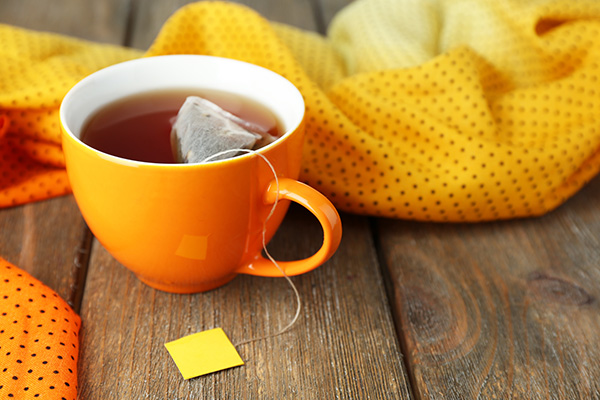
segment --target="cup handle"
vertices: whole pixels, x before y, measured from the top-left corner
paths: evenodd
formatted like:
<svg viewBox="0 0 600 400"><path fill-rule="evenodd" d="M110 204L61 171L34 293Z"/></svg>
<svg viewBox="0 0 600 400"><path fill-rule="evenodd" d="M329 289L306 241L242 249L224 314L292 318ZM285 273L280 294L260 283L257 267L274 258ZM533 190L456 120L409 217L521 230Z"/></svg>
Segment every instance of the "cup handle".
<svg viewBox="0 0 600 400"><path fill-rule="evenodd" d="M319 192L311 187L298 181L287 178L280 178L277 185L276 181L271 182L265 194L264 199L265 204L273 204L279 194L279 199L287 199L295 202L305 207L316 216L322 226L324 237L322 246L316 253L305 259L293 261L282 261L277 263L288 276L298 275L311 271L326 262L335 252L340 244L342 233L341 221L338 212L327 198ZM238 273L260 276L273 277L283 277L281 271L268 259L259 254L253 261L237 270Z"/></svg>

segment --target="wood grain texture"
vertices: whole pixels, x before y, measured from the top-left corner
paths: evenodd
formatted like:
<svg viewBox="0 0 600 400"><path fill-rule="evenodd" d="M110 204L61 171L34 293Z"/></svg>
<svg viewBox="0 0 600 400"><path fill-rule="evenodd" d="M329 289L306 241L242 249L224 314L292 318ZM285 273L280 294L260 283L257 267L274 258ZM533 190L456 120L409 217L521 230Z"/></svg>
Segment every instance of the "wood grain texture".
<svg viewBox="0 0 600 400"><path fill-rule="evenodd" d="M134 6L135 12L132 19L131 38L128 45L135 48L146 49L150 46L165 21L178 9L195 1L189 0L137 0ZM304 29L313 31L317 29L314 16L313 2L306 0L301 1L295 0L247 0L233 2L250 7L271 21L281 22Z"/></svg>
<svg viewBox="0 0 600 400"><path fill-rule="evenodd" d="M556 211L542 218L471 225L440 225L381 220L378 224L382 259L389 271L398 329L403 333L403 346L415 393L420 399L600 399L600 349L597 344L600 327L600 219L597 199L600 195L600 180L596 179L580 193Z"/></svg>
<svg viewBox="0 0 600 400"><path fill-rule="evenodd" d="M366 220L358 217L344 216L343 221L345 231L340 250L329 262L310 273L292 278L304 303L300 318L291 330L279 336L241 345L239 350L246 365L184 382L163 344L192 333L216 327L222 327L234 343L275 332L290 321L295 311L295 298L285 279L238 276L229 284L213 291L194 295L176 295L156 291L142 284L97 244L94 249L81 314L84 321L80 382L80 396L85 399L164 398L193 399L409 399L402 360ZM318 225L306 211L294 206L270 246L277 259L294 259L309 256L320 244L322 234Z"/></svg>
<svg viewBox="0 0 600 400"><path fill-rule="evenodd" d="M1 0L0 5L0 23L8 24L40 31L47 31L105 43L122 44L127 21L130 10L130 0L91 1L71 0L54 0L50 1L28 0Z"/></svg>
<svg viewBox="0 0 600 400"><path fill-rule="evenodd" d="M71 195L45 201L0 210L0 256L24 270L50 287L73 306L77 306L77 292L82 290L81 283L82 276L81 261L87 253L84 233L87 228Z"/></svg>

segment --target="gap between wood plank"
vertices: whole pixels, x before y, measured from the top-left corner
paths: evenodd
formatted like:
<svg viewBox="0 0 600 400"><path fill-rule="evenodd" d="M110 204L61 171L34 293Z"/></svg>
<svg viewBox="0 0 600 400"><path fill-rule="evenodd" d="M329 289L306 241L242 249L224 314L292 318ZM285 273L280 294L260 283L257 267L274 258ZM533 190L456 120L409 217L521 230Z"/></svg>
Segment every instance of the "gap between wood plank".
<svg viewBox="0 0 600 400"><path fill-rule="evenodd" d="M135 30L135 18L137 13L138 7L138 0L129 0L129 6L127 14L126 23L123 40L122 45L128 47L132 47L134 30Z"/></svg>
<svg viewBox="0 0 600 400"><path fill-rule="evenodd" d="M384 256L379 235L378 223L378 219L374 217L368 217L369 229L371 233L376 255L382 278L385 288L385 292L394 324L395 333L397 338L402 356L402 363L407 374L408 374L409 383L408 388L411 398L420 399L415 393L413 389L418 387L416 383L415 377L410 365L406 360L406 354L408 354L408 347L405 338L402 334L403 331L400 319L396 316L400 315L394 300L394 287L391 276L387 267Z"/></svg>
<svg viewBox="0 0 600 400"><path fill-rule="evenodd" d="M310 0L310 4L312 13L315 21L314 21L318 32L325 36L327 27L325 21L323 14L323 9L321 5L321 1L317 0Z"/></svg>
<svg viewBox="0 0 600 400"><path fill-rule="evenodd" d="M86 285L89 263L94 237L87 225L84 225L81 236L81 240L79 246L77 247L73 262L75 269L74 285L69 298L68 302L74 310L79 314Z"/></svg>

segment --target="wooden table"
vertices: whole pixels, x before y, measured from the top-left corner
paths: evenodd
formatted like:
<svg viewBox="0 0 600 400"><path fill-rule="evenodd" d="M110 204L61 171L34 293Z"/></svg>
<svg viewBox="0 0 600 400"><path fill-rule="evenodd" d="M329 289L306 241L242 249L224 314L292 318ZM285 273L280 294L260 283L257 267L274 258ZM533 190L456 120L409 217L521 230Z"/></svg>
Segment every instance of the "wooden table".
<svg viewBox="0 0 600 400"><path fill-rule="evenodd" d="M196 295L175 295L156 291L140 283L91 237L71 195L0 211L0 254L52 287L81 314L83 321L79 369L79 394L81 399L477 399L600 399L600 206L600 181L596 179L559 209L542 218L479 224L430 224L343 215L344 237L338 252L327 264L308 274L293 278L304 303L300 319L287 334L240 346L246 365L184 382L164 347L165 342L208 328L222 326L233 339L268 334L288 322L295 310L294 297L285 280L241 276L218 290ZM34 29L51 31L101 42L146 49L167 17L186 2L182 0L52 0L1 0L0 22ZM322 33L335 13L349 0L245 0L247 4L270 19ZM276 257L292 259L307 256L320 246L320 227L304 210L293 206L271 246Z"/></svg>

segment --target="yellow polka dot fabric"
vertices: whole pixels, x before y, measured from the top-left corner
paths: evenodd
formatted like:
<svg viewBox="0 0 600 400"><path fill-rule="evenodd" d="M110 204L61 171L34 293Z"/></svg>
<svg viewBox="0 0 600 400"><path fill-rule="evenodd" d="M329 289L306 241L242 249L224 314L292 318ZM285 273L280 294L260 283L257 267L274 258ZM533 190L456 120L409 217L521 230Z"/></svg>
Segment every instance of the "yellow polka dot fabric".
<svg viewBox="0 0 600 400"><path fill-rule="evenodd" d="M0 207L16 205L69 193L70 188L64 165L60 135L60 123L58 113L61 100L69 89L78 81L87 75L103 67L142 55L140 51L82 41L54 34L34 32L5 25L0 25L0 117Z"/></svg>
<svg viewBox="0 0 600 400"><path fill-rule="evenodd" d="M600 67L600 5L597 1L437 0L423 2L403 0L355 0L334 18L326 37L268 21L251 9L233 3L201 2L182 7L167 21L145 56L172 54L206 54L238 59L266 67L286 77L299 88L305 98L307 130L301 179L325 194L340 210L362 214L427 221L481 221L541 215L559 206L596 175L599 169ZM4 137L11 137L23 158L53 169L60 165L60 153L40 156L39 141L54 142L58 133L49 116L34 128L32 119L20 120L16 104L6 116L10 122ZM55 107L66 87L56 85L50 94L48 84L31 85L31 74L22 77L24 92L12 91L0 98L0 114L6 114L4 107L16 98L18 106L39 111ZM78 78L103 64L138 56L135 52L80 43L75 53L94 48L87 53L85 70L63 69L63 76ZM29 190L15 189L21 203ZM54 71L62 65L59 61L46 71ZM0 77L0 97L6 85Z"/></svg>
<svg viewBox="0 0 600 400"><path fill-rule="evenodd" d="M0 257L0 399L56 399L75 400L77 396L77 365L79 342L80 317L52 290L28 274Z"/></svg>
<svg viewBox="0 0 600 400"><path fill-rule="evenodd" d="M345 60L347 77L327 89L328 98L368 137L360 148L367 172L353 171L346 174L356 178L357 185L345 193L344 206L356 210L396 217L438 221L476 221L540 215L558 206L597 174L600 162L598 155L600 137L598 112L600 108L599 63L600 3L593 1L448 1L420 2L373 0L357 2L342 12L332 24L329 34ZM331 183L324 191L335 191Z"/></svg>

